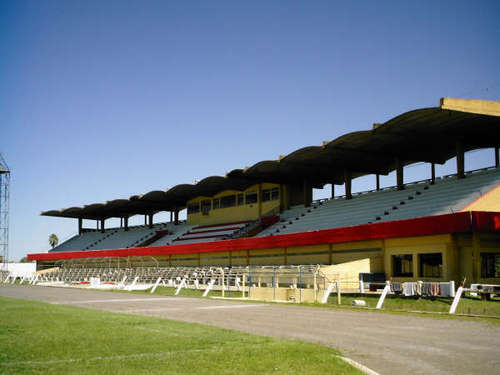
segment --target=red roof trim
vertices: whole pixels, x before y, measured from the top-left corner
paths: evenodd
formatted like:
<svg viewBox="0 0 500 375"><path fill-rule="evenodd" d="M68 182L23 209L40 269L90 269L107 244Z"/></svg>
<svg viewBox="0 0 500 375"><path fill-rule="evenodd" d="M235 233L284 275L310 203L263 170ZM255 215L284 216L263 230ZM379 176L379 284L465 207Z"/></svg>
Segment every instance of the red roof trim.
<svg viewBox="0 0 500 375"><path fill-rule="evenodd" d="M44 261L83 258L108 257L147 256L234 251L243 250L252 250L333 243L337 243L403 237L479 231L486 232L492 232L500 230L500 213L492 212L460 212L451 214L395 221L376 223L348 227L289 234L210 242L151 247L120 249L67 252L58 252L34 254L28 254L28 260Z"/></svg>

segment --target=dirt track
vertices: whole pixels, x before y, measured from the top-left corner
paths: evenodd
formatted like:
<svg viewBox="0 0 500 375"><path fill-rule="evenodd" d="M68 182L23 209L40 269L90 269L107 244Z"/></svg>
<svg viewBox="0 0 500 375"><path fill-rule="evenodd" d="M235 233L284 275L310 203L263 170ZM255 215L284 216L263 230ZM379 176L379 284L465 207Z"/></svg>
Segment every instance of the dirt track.
<svg viewBox="0 0 500 375"><path fill-rule="evenodd" d="M339 349L345 355L383 374L500 374L500 327L484 323L378 313L267 304L254 304L220 300L176 297L166 297L58 288L0 285L0 296L29 299L110 311L144 315L206 324L258 334L317 342Z"/></svg>

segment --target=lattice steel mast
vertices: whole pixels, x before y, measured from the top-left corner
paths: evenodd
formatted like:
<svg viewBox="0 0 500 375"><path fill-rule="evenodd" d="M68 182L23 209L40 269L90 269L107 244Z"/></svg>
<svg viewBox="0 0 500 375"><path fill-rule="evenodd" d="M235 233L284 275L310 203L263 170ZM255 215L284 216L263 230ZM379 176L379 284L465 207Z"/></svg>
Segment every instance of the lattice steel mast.
<svg viewBox="0 0 500 375"><path fill-rule="evenodd" d="M9 201L10 179L10 171L1 153L0 154L0 255L2 258L3 267L6 269L9 258L8 254L9 232Z"/></svg>

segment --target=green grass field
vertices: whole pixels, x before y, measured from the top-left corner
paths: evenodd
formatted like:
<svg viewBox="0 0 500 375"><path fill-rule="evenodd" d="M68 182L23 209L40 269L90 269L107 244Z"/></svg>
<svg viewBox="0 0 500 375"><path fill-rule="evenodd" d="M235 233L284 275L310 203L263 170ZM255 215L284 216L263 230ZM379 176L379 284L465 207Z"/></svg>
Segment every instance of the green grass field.
<svg viewBox="0 0 500 375"><path fill-rule="evenodd" d="M120 314L60 305L52 305L44 303L0 297L0 374L7 374L212 374L359 374L361 373L337 357L338 352L330 348L314 344L259 336L207 326L147 317Z"/></svg>

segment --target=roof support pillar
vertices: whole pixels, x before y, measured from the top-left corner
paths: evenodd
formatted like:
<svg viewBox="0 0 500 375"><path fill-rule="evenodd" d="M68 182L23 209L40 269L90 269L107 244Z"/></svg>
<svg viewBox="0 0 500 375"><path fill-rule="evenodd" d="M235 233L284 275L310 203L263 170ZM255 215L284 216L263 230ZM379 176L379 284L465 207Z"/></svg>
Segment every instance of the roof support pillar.
<svg viewBox="0 0 500 375"><path fill-rule="evenodd" d="M170 222L173 222L173 211L170 211Z"/></svg>
<svg viewBox="0 0 500 375"><path fill-rule="evenodd" d="M144 226L147 226L148 224L148 215L144 215Z"/></svg>
<svg viewBox="0 0 500 375"><path fill-rule="evenodd" d="M153 227L153 215L152 213L148 215L149 219L149 228L152 229Z"/></svg>
<svg viewBox="0 0 500 375"><path fill-rule="evenodd" d="M346 199L352 199L352 174L350 171L346 170L344 171L345 191L345 195Z"/></svg>
<svg viewBox="0 0 500 375"><path fill-rule="evenodd" d="M303 196L304 205L305 207L309 207L311 206L312 198L312 189L308 180L304 179L303 184L303 190L304 198Z"/></svg>
<svg viewBox="0 0 500 375"><path fill-rule="evenodd" d="M456 144L456 150L457 156L456 154L457 170L457 178L460 179L465 178L464 167L464 146L462 142L458 141Z"/></svg>
<svg viewBox="0 0 500 375"><path fill-rule="evenodd" d="M179 211L177 208L174 212L174 224L177 225L179 224Z"/></svg>
<svg viewBox="0 0 500 375"><path fill-rule="evenodd" d="M432 185L435 184L435 163L431 163L431 183Z"/></svg>
<svg viewBox="0 0 500 375"><path fill-rule="evenodd" d="M331 186L331 199L334 199L335 197L335 185L332 181Z"/></svg>
<svg viewBox="0 0 500 375"><path fill-rule="evenodd" d="M104 233L105 231L105 219L101 219L100 221L101 225L101 233Z"/></svg>
<svg viewBox="0 0 500 375"><path fill-rule="evenodd" d="M379 191L380 189L380 175L378 174L376 174L376 191Z"/></svg>
<svg viewBox="0 0 500 375"><path fill-rule="evenodd" d="M396 168L397 186L397 190L404 190L404 176L403 163L401 162L399 158L397 158L396 161Z"/></svg>
<svg viewBox="0 0 500 375"><path fill-rule="evenodd" d="M82 234L83 224L83 220L82 218L78 218L78 234L80 235Z"/></svg>
<svg viewBox="0 0 500 375"><path fill-rule="evenodd" d="M500 164L499 151L499 147L495 147L494 152L495 150L495 167L497 167L498 168Z"/></svg>
<svg viewBox="0 0 500 375"><path fill-rule="evenodd" d="M129 220L128 216L126 216L123 218L124 222L124 230L127 231L129 230L128 225L128 218Z"/></svg>

